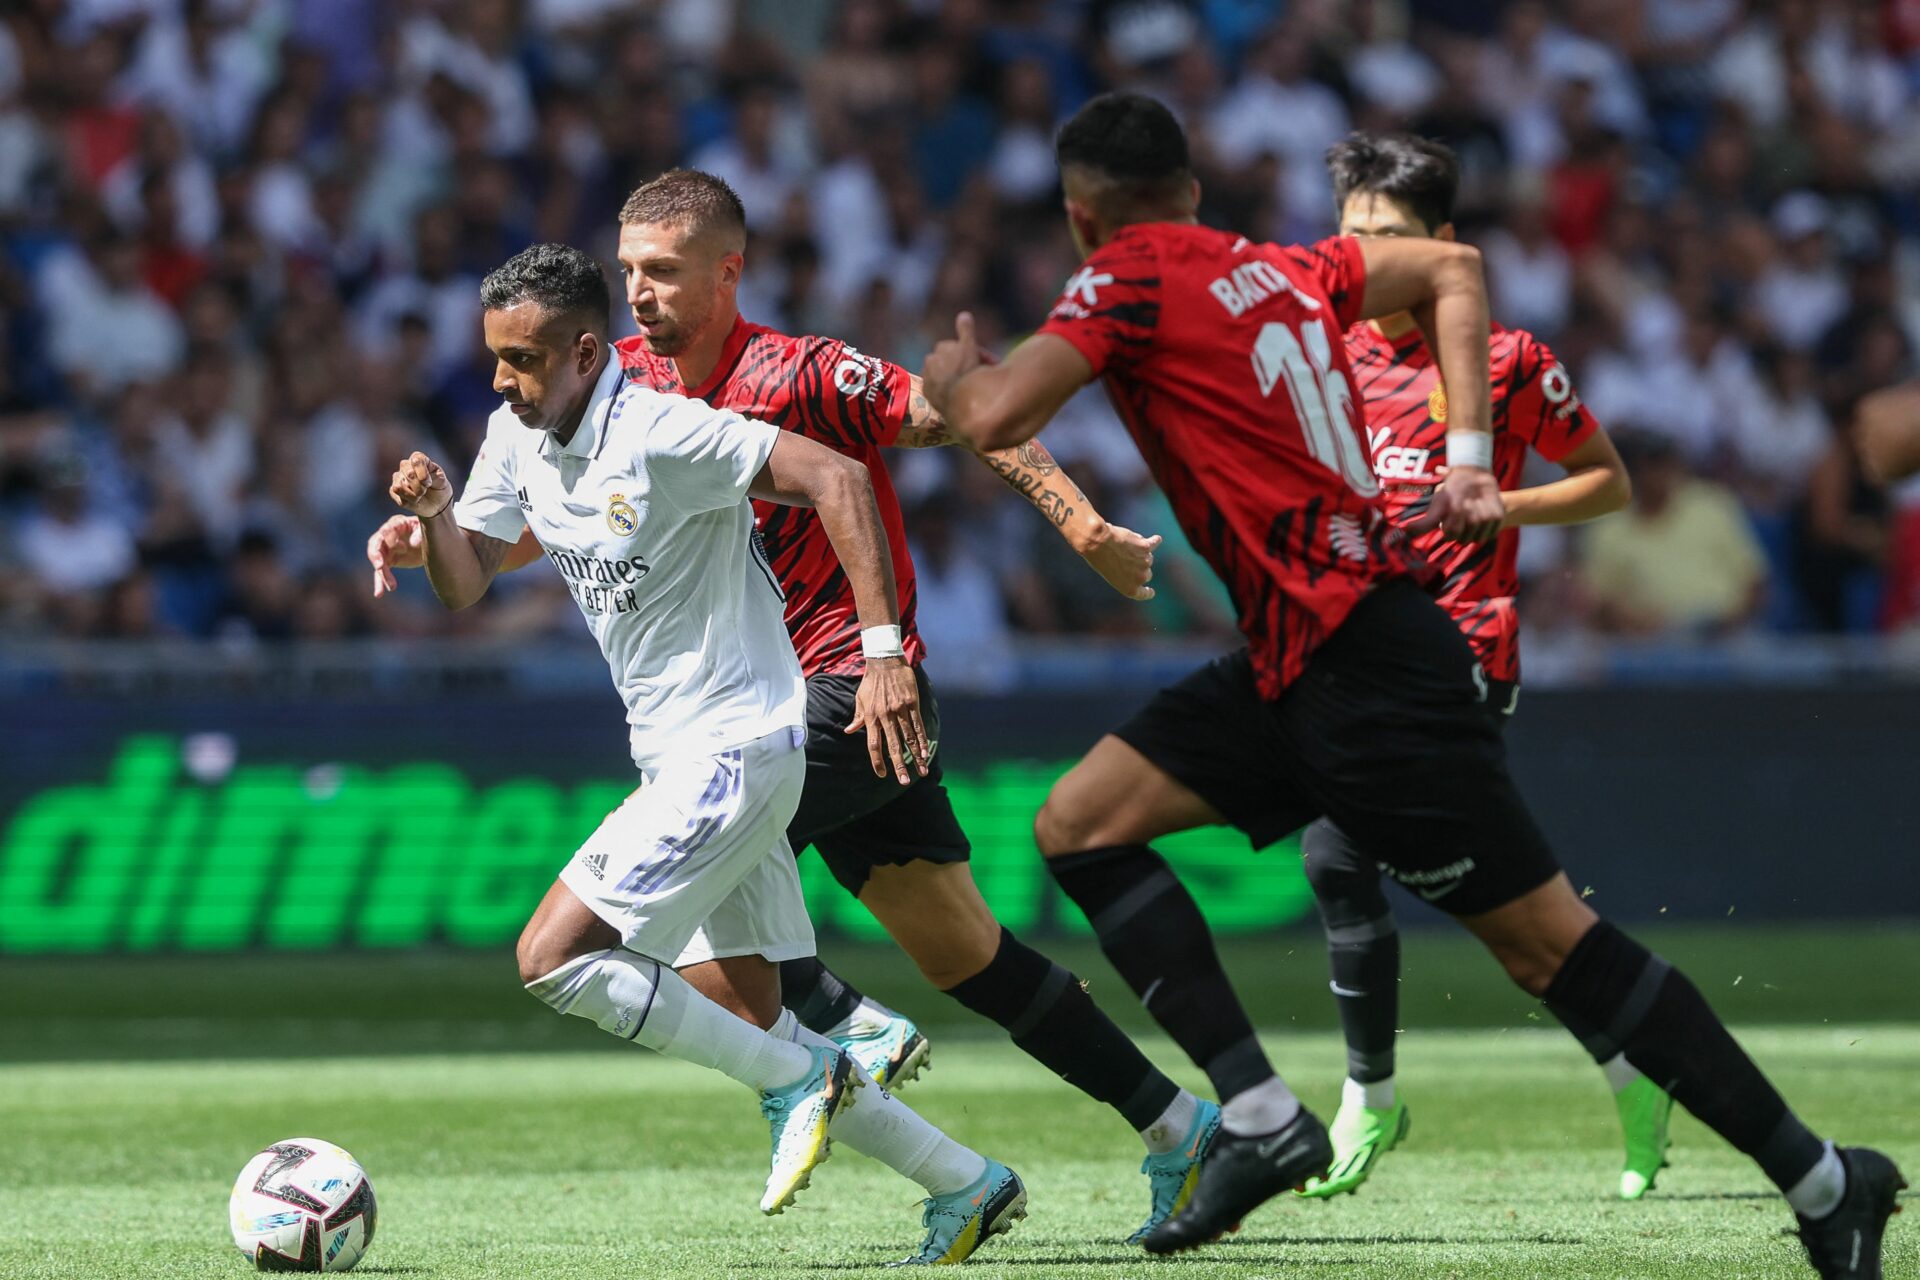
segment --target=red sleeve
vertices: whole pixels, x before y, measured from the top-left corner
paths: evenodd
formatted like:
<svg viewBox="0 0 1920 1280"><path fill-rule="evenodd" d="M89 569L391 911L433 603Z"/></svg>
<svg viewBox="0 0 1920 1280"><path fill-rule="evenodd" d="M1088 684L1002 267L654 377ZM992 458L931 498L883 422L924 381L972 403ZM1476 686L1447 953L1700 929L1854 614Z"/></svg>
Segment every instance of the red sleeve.
<svg viewBox="0 0 1920 1280"><path fill-rule="evenodd" d="M1319 285L1333 304L1339 329L1343 332L1361 320L1360 311L1364 301L1366 278L1365 260L1359 241L1353 237L1336 236L1324 239L1312 245L1289 245L1282 250L1284 256L1297 268L1311 276Z"/></svg>
<svg viewBox="0 0 1920 1280"><path fill-rule="evenodd" d="M806 434L845 451L863 443L886 447L896 440L906 420L911 393L911 375L904 367L867 355L841 341L822 338L807 339L793 393L795 406L801 408L800 423Z"/></svg>
<svg viewBox="0 0 1920 1280"><path fill-rule="evenodd" d="M1515 331L1506 390L1507 402L1506 429L1526 442L1545 459L1557 462L1589 439L1600 425L1581 401L1568 373L1545 344L1526 331Z"/></svg>
<svg viewBox="0 0 1920 1280"><path fill-rule="evenodd" d="M1088 361L1096 376L1137 363L1151 347L1160 315L1161 282L1158 255L1152 242L1140 235L1127 235L1108 243L1086 259L1079 270L1067 280L1056 303L1037 332L1056 335L1071 343Z"/></svg>

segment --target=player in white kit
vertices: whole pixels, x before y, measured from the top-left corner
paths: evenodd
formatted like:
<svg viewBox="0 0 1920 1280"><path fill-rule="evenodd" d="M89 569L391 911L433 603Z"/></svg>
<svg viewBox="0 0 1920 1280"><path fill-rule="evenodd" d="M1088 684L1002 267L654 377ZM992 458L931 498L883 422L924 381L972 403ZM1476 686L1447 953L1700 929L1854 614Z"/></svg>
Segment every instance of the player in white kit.
<svg viewBox="0 0 1920 1280"><path fill-rule="evenodd" d="M829 1150L829 1133L926 1187L925 1241L911 1262L957 1262L1024 1213L1025 1191L1013 1171L953 1142L865 1077L844 1051L776 1009L743 1021L696 988L728 990L728 969L811 956L815 945L785 829L799 801L804 771L805 685L782 620L782 595L758 548L748 496L815 508L851 581L869 658L853 725L880 739L898 767L924 769L929 753L913 674L902 659L890 553L865 467L825 446L689 398L663 395L624 381L607 338L610 294L593 258L561 245L538 245L515 256L482 283L485 334L504 404L489 420L485 443L458 501L441 467L416 452L393 473L392 497L423 522L428 577L443 604L462 609L484 595L506 552L529 526L564 579L603 651L628 710L631 753L644 781L569 860L521 935L517 954L523 983L549 1006L664 1054L720 1070L758 1092L772 1131L772 1166L761 1208L771 1215L788 1205Z"/></svg>

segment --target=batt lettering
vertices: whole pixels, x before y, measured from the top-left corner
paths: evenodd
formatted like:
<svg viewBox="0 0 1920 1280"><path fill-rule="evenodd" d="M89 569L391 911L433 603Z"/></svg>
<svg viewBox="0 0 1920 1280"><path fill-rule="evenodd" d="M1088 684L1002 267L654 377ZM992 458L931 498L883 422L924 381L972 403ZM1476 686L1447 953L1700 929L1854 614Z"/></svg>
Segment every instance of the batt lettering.
<svg viewBox="0 0 1920 1280"><path fill-rule="evenodd" d="M1210 282L1208 289L1233 317L1239 317L1252 307L1279 293L1290 293L1311 309L1318 310L1318 302L1301 294L1278 268L1265 259L1254 259L1235 268L1229 275L1217 278Z"/></svg>

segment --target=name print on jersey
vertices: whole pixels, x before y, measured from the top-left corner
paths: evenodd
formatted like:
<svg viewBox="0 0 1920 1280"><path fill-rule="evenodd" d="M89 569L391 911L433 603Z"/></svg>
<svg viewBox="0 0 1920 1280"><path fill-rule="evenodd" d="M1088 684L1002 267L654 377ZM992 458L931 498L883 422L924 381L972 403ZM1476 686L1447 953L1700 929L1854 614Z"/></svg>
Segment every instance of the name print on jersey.
<svg viewBox="0 0 1920 1280"><path fill-rule="evenodd" d="M637 555L620 559L585 556L548 547L546 554L565 579L571 592L584 610L594 614L625 613L638 609L638 601L629 584L636 583L649 572L651 567L643 557Z"/></svg>
<svg viewBox="0 0 1920 1280"><path fill-rule="evenodd" d="M1279 293L1289 293L1309 311L1319 311L1320 302L1299 289L1270 261L1256 258L1237 267L1227 275L1213 280L1207 286L1210 293L1236 318L1242 315L1250 308Z"/></svg>

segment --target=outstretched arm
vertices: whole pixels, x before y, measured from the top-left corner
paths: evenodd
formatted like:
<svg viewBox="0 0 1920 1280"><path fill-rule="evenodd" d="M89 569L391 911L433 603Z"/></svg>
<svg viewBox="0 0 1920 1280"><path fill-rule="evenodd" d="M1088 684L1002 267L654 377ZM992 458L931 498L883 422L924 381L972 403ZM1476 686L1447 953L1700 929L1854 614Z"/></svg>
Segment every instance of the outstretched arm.
<svg viewBox="0 0 1920 1280"><path fill-rule="evenodd" d="M910 783L909 762L924 777L931 751L918 703L918 683L904 656L891 550L867 469L860 462L792 432L781 432L748 493L758 499L814 509L846 574L860 620L866 672L856 693L856 716L846 732L866 731L871 762L876 776L886 777L890 757L896 779L903 785Z"/></svg>
<svg viewBox="0 0 1920 1280"><path fill-rule="evenodd" d="M1017 347L1004 361L996 361L978 346L971 312L961 312L956 321L956 337L939 342L923 363L923 385L928 401L954 433L976 450L984 452L1014 447L1031 439L1093 376L1093 365L1065 339L1046 333L1036 334Z"/></svg>
<svg viewBox="0 0 1920 1280"><path fill-rule="evenodd" d="M1158 535L1149 538L1108 522L1037 438L1010 448L970 452L1038 510L1078 554L1116 590L1129 599L1151 600L1152 551L1162 542ZM952 432L925 396L921 378L913 377L906 421L894 443L896 447L921 448L967 444Z"/></svg>
<svg viewBox="0 0 1920 1280"><path fill-rule="evenodd" d="M394 515L382 524L368 539L366 554L374 573L373 596L377 598L398 590L393 570L423 568L426 562L423 527L420 518L410 515ZM543 550L530 527L506 553L498 569L500 573L514 572L542 558Z"/></svg>
<svg viewBox="0 0 1920 1280"><path fill-rule="evenodd" d="M1586 522L1622 509L1631 497L1631 486L1624 463L1604 430L1595 430L1586 441L1559 460L1569 474L1550 483L1504 492L1503 497L1506 506L1505 527L1536 525L1568 525Z"/></svg>
<svg viewBox="0 0 1920 1280"><path fill-rule="evenodd" d="M1433 353L1448 400L1448 471L1427 514L1416 528L1438 526L1460 541L1485 541L1497 533L1506 512L1491 468L1492 452L1488 339L1490 323L1481 254L1470 246L1430 239L1376 237L1360 239L1366 275L1360 318L1373 318L1411 311Z"/></svg>
<svg viewBox="0 0 1920 1280"><path fill-rule="evenodd" d="M437 597L451 609L463 609L478 601L486 592L512 544L459 526L453 517L453 490L442 468L424 454L417 451L399 465L392 478L390 494L397 503L420 520L426 572Z"/></svg>

